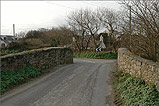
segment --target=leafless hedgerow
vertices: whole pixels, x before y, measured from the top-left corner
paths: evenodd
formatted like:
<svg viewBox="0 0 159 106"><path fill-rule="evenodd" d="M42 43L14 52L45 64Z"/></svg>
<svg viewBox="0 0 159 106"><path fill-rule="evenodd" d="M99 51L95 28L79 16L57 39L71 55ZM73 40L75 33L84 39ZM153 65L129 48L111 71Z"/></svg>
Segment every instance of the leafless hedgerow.
<svg viewBox="0 0 159 106"><path fill-rule="evenodd" d="M127 30L127 33L124 33L123 38L123 42L122 40L123 45L129 45L128 48L134 53L146 58L153 60L154 62L159 61L159 0L139 0L129 1L123 0L125 1L121 1L121 3L125 9L126 10L131 12L131 15L127 14L127 16L132 16L130 17L124 17L123 26L123 30Z"/></svg>

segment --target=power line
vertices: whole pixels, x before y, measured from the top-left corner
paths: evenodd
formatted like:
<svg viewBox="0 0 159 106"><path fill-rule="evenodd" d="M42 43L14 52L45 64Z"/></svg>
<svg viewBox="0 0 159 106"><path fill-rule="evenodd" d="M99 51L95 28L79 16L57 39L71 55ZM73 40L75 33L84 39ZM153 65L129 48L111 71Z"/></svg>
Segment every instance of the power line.
<svg viewBox="0 0 159 106"><path fill-rule="evenodd" d="M100 1L96 2L98 1L93 2L95 1L91 2L93 4L103 5L105 3L102 2L98 2Z"/></svg>
<svg viewBox="0 0 159 106"><path fill-rule="evenodd" d="M94 6L99 6L97 5L90 3L82 1L80 2L87 4Z"/></svg>
<svg viewBox="0 0 159 106"><path fill-rule="evenodd" d="M75 8L74 8L62 5L50 2L45 2L47 3L56 5L66 8L73 9L77 9Z"/></svg>

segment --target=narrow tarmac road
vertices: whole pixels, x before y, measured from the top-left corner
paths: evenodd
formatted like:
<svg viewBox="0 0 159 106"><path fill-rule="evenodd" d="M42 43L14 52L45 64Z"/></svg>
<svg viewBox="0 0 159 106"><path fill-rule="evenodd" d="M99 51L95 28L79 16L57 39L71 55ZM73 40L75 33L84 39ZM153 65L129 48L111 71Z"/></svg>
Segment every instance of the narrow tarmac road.
<svg viewBox="0 0 159 106"><path fill-rule="evenodd" d="M38 80L38 83L34 84L24 91L17 94L11 97L1 100L1 106L112 106L110 97L111 93L111 85L109 85L109 78L110 80L109 73L113 70L113 66L115 66L116 60L93 59L81 59L77 58L75 59L74 60L74 64L70 64L65 66L58 69L54 72L50 73L46 76L45 77ZM25 85L28 86L30 85Z"/></svg>

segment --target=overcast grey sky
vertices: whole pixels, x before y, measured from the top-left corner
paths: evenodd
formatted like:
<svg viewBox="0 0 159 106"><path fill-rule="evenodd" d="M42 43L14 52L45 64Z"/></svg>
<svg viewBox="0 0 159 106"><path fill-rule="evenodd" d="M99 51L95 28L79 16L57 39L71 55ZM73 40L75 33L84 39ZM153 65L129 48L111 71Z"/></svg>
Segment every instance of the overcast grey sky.
<svg viewBox="0 0 159 106"><path fill-rule="evenodd" d="M82 8L86 8L95 9L98 7L104 7L113 9L118 10L120 9L120 4L119 6L118 1L1 1L1 35L7 34L12 35L13 33L12 28L14 23L15 25L16 33L20 32L21 31L26 31L41 28L50 28L54 26L57 27L57 26L65 24L66 15L71 11Z"/></svg>

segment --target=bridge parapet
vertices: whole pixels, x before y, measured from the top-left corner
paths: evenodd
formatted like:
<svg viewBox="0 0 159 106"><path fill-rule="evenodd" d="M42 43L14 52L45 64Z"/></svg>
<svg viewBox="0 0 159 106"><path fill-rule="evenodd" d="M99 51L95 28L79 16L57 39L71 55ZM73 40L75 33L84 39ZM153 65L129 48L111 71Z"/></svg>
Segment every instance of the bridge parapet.
<svg viewBox="0 0 159 106"><path fill-rule="evenodd" d="M150 60L149 60L142 58L139 56L133 54L125 48L119 48L118 51L118 70L121 71L128 73L129 73L133 76L135 77L139 77L144 80L145 80L146 83L151 84L149 83L154 83L156 86L159 92L159 64L156 63Z"/></svg>
<svg viewBox="0 0 159 106"><path fill-rule="evenodd" d="M30 66L40 67L38 68L43 67L47 68L55 66L62 64L69 64L73 63L73 53L71 49L70 48L56 47L48 47L50 48L45 48L33 50L28 51L14 54L11 54L3 56L0 57L1 61L1 70L13 70L11 71L17 70L23 67L24 66Z"/></svg>

